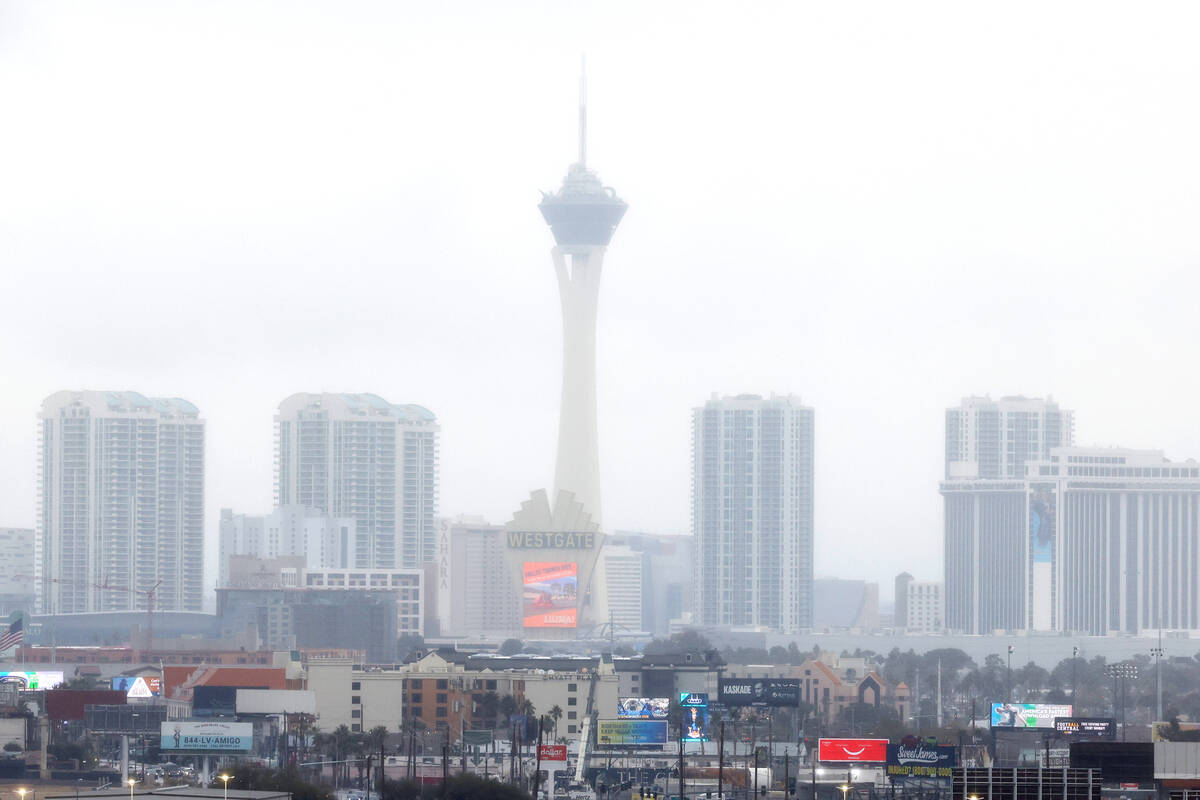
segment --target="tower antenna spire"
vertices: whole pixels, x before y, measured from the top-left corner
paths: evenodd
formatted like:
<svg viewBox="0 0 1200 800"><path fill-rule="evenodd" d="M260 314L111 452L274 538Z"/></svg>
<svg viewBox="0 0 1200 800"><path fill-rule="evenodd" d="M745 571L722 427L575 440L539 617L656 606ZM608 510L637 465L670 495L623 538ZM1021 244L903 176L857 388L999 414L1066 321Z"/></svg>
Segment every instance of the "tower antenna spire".
<svg viewBox="0 0 1200 800"><path fill-rule="evenodd" d="M582 55L581 60L581 68L579 90L579 163L580 167L586 167L587 123L586 64L586 55Z"/></svg>

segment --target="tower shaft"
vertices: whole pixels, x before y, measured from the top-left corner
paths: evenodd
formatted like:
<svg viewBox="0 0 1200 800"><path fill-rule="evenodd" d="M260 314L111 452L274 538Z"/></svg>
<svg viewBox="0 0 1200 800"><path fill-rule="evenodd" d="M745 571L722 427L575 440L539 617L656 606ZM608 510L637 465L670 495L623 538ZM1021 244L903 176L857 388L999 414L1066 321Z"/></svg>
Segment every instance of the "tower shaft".
<svg viewBox="0 0 1200 800"><path fill-rule="evenodd" d="M552 251L560 293L563 319L563 368L557 454L553 497L557 498L560 490L572 492L595 523L600 524L601 511L596 392L596 326L600 279L606 246L600 245L573 245L568 247L556 246Z"/></svg>

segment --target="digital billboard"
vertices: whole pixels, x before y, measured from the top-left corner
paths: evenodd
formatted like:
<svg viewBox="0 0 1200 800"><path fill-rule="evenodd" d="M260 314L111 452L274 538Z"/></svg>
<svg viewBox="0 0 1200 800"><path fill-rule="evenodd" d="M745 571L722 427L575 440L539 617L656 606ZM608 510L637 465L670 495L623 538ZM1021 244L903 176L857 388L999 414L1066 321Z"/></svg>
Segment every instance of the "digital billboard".
<svg viewBox="0 0 1200 800"><path fill-rule="evenodd" d="M707 693L681 692L679 696L679 703L682 713L683 724L681 737L683 741L700 742L709 741L709 724L708 697Z"/></svg>
<svg viewBox="0 0 1200 800"><path fill-rule="evenodd" d="M597 745L663 745L667 744L667 720L652 720L620 719L618 720L599 720L597 728Z"/></svg>
<svg viewBox="0 0 1200 800"><path fill-rule="evenodd" d="M952 745L931 745L917 741L910 741L907 736L905 741L899 744L888 744L887 749L887 759L886 774L893 778L930 778L947 780L952 777L952 770L957 764L957 748Z"/></svg>
<svg viewBox="0 0 1200 800"><path fill-rule="evenodd" d="M253 723L202 721L165 721L161 723L160 738L160 749L166 751L247 752L253 748Z"/></svg>
<svg viewBox="0 0 1200 800"><path fill-rule="evenodd" d="M1111 738L1115 737L1116 728L1114 718L1059 717L1054 719L1054 730L1058 733L1065 736L1089 736Z"/></svg>
<svg viewBox="0 0 1200 800"><path fill-rule="evenodd" d="M637 697L624 697L618 699L617 717L623 719L660 719L664 720L668 718L670 700L666 697L655 698Z"/></svg>
<svg viewBox="0 0 1200 800"><path fill-rule="evenodd" d="M578 568L576 562L523 562L523 626L529 628L575 628L577 623L577 609L576 604Z"/></svg>
<svg viewBox="0 0 1200 800"><path fill-rule="evenodd" d="M721 678L719 682L719 699L722 704L728 706L740 706L757 705L779 707L797 706L800 701L800 680L793 679Z"/></svg>
<svg viewBox="0 0 1200 800"><path fill-rule="evenodd" d="M22 690L44 690L53 688L64 683L64 671L7 671L0 673L0 683L17 684Z"/></svg>
<svg viewBox="0 0 1200 800"><path fill-rule="evenodd" d="M1012 703L991 703L990 725L994 728L1045 729L1053 730L1055 718L1073 716L1073 709L1072 705Z"/></svg>
<svg viewBox="0 0 1200 800"><path fill-rule="evenodd" d="M818 760L824 762L855 762L884 763L887 759L888 739L828 738L820 738L818 744Z"/></svg>

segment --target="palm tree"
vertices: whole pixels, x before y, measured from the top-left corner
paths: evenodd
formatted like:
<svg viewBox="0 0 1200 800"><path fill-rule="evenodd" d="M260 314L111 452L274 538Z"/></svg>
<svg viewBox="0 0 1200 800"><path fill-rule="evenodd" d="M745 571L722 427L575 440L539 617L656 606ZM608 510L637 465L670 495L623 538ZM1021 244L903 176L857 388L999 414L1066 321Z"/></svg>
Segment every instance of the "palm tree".
<svg viewBox="0 0 1200 800"><path fill-rule="evenodd" d="M333 747L333 760L342 763L335 766L334 772L335 777L340 771L347 782L349 777L348 764L343 763L347 760L354 736L347 725L341 724L331 733L331 743ZM342 769L338 770L339 765ZM335 787L337 782L335 778Z"/></svg>
<svg viewBox="0 0 1200 800"><path fill-rule="evenodd" d="M564 713L561 707L557 704L554 704L548 713L548 717L553 720L554 728L554 738L557 743L558 740L558 725Z"/></svg>
<svg viewBox="0 0 1200 800"><path fill-rule="evenodd" d="M502 717L504 717L506 725L511 722L511 717L517 713L518 706L515 698L511 695L505 695L499 699L498 709Z"/></svg>

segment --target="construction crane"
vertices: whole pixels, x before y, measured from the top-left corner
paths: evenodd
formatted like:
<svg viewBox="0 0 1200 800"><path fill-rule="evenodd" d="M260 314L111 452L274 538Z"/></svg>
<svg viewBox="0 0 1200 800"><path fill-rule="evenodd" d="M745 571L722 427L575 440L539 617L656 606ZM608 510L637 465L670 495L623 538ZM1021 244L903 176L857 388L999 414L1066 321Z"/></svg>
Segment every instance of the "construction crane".
<svg viewBox="0 0 1200 800"><path fill-rule="evenodd" d="M127 587L117 586L106 583L94 583L82 580L53 578L43 578L46 582L88 587L108 591L142 594L146 596L147 626L147 647L153 647L153 617L157 596L157 590L163 582L160 578L148 589L131 589ZM13 579L20 579L35 580L34 576L18 575ZM136 651L134 661L138 660Z"/></svg>

